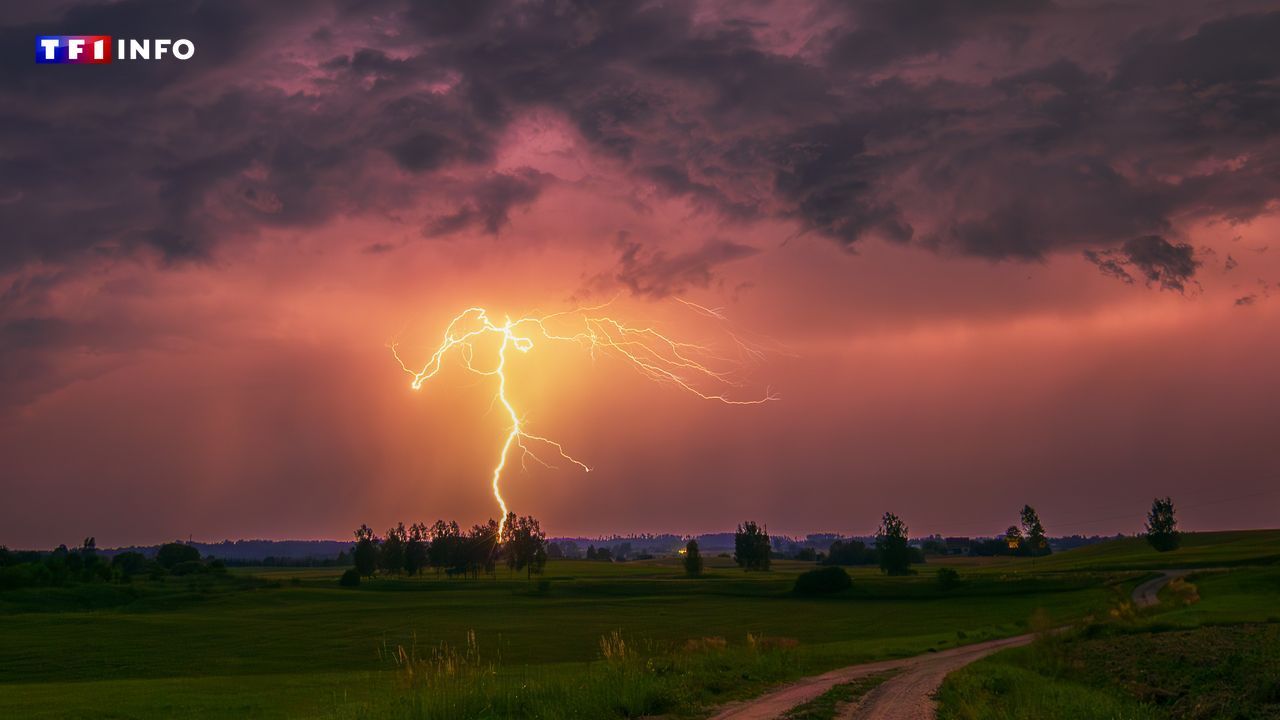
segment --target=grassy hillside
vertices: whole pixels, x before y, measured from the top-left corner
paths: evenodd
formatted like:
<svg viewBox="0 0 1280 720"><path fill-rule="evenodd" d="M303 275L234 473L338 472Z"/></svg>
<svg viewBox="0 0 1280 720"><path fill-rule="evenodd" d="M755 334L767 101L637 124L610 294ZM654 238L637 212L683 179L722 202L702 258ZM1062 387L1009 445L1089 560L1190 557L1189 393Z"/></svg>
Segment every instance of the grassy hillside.
<svg viewBox="0 0 1280 720"><path fill-rule="evenodd" d="M337 586L338 569L236 569L230 577L203 576L0 592L0 717L385 718L504 716L605 718L668 713L681 714L760 690L772 683L854 662L912 654L1024 631L1033 613L1055 624L1105 613L1128 595L1139 569L1195 565L1220 566L1274 559L1280 549L1280 531L1191 534L1178 552L1157 555L1139 540L1123 540L1043 558L948 562L960 570L960 585L943 589L927 564L916 576L886 578L873 568L853 568L854 588L838 596L805 600L790 593L796 575L813 564L779 560L770 572L744 573L725 558L709 557L706 577L688 580L675 560L616 563L553 560L535 583L499 570L497 577L466 580L435 577L376 579L351 590ZM1197 577L1203 602L1161 615L1171 628L1225 621L1266 622L1278 591L1275 566Z"/></svg>
<svg viewBox="0 0 1280 720"><path fill-rule="evenodd" d="M1119 539L1079 548L1033 560L1021 558L989 563L985 567L996 569L1017 568L1041 572L1083 570L1140 570L1203 567L1225 567L1246 564L1262 564L1280 561L1280 530L1247 530L1197 533L1185 533L1180 549L1168 552L1157 552L1141 537Z"/></svg>
<svg viewBox="0 0 1280 720"><path fill-rule="evenodd" d="M1000 652L950 675L939 692L940 718L952 720L1103 717L1143 719L1254 718L1280 718L1280 606L1280 565L1237 567L1226 571L1210 570L1188 576L1181 589L1167 588L1158 607L1136 613L1123 609L1067 634L1046 636L1027 647Z"/></svg>
<svg viewBox="0 0 1280 720"><path fill-rule="evenodd" d="M907 655L1021 631L1037 608L1062 621L1105 609L1118 594L1103 575L1083 574L1069 578L972 579L962 588L943 592L930 577L885 578L859 570L854 591L841 597L807 601L789 593L800 564L783 563L773 572L754 573L714 566L703 579L689 580L671 563L551 562L546 589L500 570L497 579L381 579L350 589L338 588L336 570L262 571L260 582L228 577L216 585L182 578L136 582L128 590L102 595L100 587L88 587L92 598L76 598L77 588L0 593L0 717L234 717L395 716L405 705L447 692L419 693L395 660L400 647L420 655L445 643L458 650L473 633L485 666L493 669L456 688L460 703L474 701L479 681L497 683L492 692L518 707L529 701L561 706L585 672L603 673L593 688L638 693L625 708L612 696L596 698L605 705L580 709L582 718L674 710L721 701L786 678L862 660ZM627 643L629 664L602 663L602 640L616 632ZM684 650L709 638L724 638L724 649L690 654ZM525 697L528 688L541 688L538 698ZM767 641L752 646L747 633Z"/></svg>
<svg viewBox="0 0 1280 720"><path fill-rule="evenodd" d="M1141 628L1042 640L1032 646L999 653L948 676L939 693L941 720L1064 719L1088 717L1191 720L1202 718L1280 718L1280 623L1265 624L1213 625L1190 629L1148 633Z"/></svg>

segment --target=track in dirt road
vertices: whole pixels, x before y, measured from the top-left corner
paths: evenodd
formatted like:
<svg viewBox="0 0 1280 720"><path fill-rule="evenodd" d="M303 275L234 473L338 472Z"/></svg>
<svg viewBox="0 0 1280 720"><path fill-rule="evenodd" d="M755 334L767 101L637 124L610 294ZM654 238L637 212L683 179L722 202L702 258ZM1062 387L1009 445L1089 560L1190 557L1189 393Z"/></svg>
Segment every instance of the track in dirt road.
<svg viewBox="0 0 1280 720"><path fill-rule="evenodd" d="M1139 584L1132 593L1132 599L1135 606L1140 608L1153 606L1159 602L1158 595L1159 591L1172 580L1184 577L1194 572L1203 572L1198 570L1186 569L1179 569L1175 570L1162 570L1160 576Z"/></svg>
<svg viewBox="0 0 1280 720"><path fill-rule="evenodd" d="M795 682L754 700L728 705L712 716L711 720L772 720L780 717L790 709L820 696L836 685L892 670L900 671L858 702L842 709L841 720L928 720L936 716L936 703L932 698L948 674L997 651L1030 643L1035 635L1029 634L978 643L913 657L845 667ZM1179 569L1161 571L1161 576L1137 585L1132 594L1134 604L1141 608L1157 604L1159 590L1172 580L1198 571Z"/></svg>

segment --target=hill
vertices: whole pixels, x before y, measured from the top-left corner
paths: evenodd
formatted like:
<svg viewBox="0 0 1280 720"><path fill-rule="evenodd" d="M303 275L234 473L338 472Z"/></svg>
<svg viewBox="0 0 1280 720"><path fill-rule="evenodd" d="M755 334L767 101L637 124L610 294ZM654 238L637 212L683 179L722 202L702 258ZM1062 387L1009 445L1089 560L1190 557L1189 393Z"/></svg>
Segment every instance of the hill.
<svg viewBox="0 0 1280 720"><path fill-rule="evenodd" d="M1041 571L1149 569L1203 567L1221 567L1248 564L1262 564L1280 561L1280 529L1184 533L1181 547L1177 550L1163 553L1157 552L1141 537L1118 539L1067 551L1035 560L1035 569Z"/></svg>

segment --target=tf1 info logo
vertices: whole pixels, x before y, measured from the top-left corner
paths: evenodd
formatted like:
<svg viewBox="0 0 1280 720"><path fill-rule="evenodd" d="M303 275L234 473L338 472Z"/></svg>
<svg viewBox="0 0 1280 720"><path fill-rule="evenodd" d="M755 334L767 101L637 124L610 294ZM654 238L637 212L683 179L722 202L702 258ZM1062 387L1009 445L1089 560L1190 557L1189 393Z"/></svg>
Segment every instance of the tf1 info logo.
<svg viewBox="0 0 1280 720"><path fill-rule="evenodd" d="M52 35L36 37L35 59L38 64L109 64L116 60L161 60L168 56L185 61L194 55L195 49L193 42L186 39L127 39L108 36L86 35Z"/></svg>

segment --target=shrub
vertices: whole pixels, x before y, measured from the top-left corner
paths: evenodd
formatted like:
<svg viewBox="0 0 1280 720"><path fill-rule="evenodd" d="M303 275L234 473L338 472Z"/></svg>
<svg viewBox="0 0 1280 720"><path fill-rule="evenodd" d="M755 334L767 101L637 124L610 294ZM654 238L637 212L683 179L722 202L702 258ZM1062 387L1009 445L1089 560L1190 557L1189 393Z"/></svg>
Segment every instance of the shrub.
<svg viewBox="0 0 1280 720"><path fill-rule="evenodd" d="M350 568L343 573L339 581L339 585L343 587L357 587L361 581L359 571L354 568Z"/></svg>
<svg viewBox="0 0 1280 720"><path fill-rule="evenodd" d="M797 594L806 595L816 595L836 593L849 589L852 585L852 580L848 574L843 568L836 566L828 566L822 568L809 571L798 576L795 583L794 590Z"/></svg>
<svg viewBox="0 0 1280 720"><path fill-rule="evenodd" d="M683 559L684 568L687 576L692 577L697 577L701 575L703 570L703 561L700 554L699 546L695 539L691 539L686 546L686 553Z"/></svg>
<svg viewBox="0 0 1280 720"><path fill-rule="evenodd" d="M173 565L170 569L170 573L176 576L183 576L193 574L202 573L206 571L206 567L198 560L188 560Z"/></svg>
<svg viewBox="0 0 1280 720"><path fill-rule="evenodd" d="M874 550L866 547L863 542L855 540L836 540L830 546L824 563L830 565L869 565L877 563L877 557Z"/></svg>
<svg viewBox="0 0 1280 720"><path fill-rule="evenodd" d="M118 569L123 578L129 578L135 575L141 574L147 570L149 562L145 556L140 553L132 551L128 551L117 554L113 557L111 563L112 567Z"/></svg>
<svg viewBox="0 0 1280 720"><path fill-rule="evenodd" d="M944 567L938 570L936 574L936 579L940 588L944 590L949 590L957 587L960 583L960 575L955 569Z"/></svg>
<svg viewBox="0 0 1280 720"><path fill-rule="evenodd" d="M166 569L171 569L181 563L190 562L200 560L199 551L194 547L181 543L176 542L163 544L157 552L156 559L159 564Z"/></svg>

